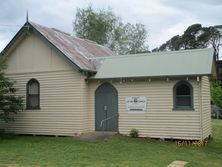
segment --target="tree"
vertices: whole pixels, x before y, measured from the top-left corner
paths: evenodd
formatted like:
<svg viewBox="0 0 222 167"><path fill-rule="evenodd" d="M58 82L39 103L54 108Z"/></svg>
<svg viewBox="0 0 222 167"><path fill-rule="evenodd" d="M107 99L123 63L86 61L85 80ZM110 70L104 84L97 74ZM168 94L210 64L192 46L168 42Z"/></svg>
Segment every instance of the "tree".
<svg viewBox="0 0 222 167"><path fill-rule="evenodd" d="M190 26L184 31L184 33L181 38L182 40L181 39L182 47L185 49L189 49L202 48L201 42L199 38L201 35L203 33L201 24L194 24Z"/></svg>
<svg viewBox="0 0 222 167"><path fill-rule="evenodd" d="M126 47L129 48L125 51L128 52L131 54L139 53L144 52L148 50L146 43L147 32L144 25L138 23L134 25L129 23L128 23L124 26L126 43L127 44Z"/></svg>
<svg viewBox="0 0 222 167"><path fill-rule="evenodd" d="M4 71L6 67L5 63L6 59L5 57L0 55L0 120L2 120L6 122L14 120L13 119L13 114L15 114L23 109L23 101L21 96L16 95L16 93L17 89L13 87L15 82L11 80L5 76Z"/></svg>
<svg viewBox="0 0 222 167"><path fill-rule="evenodd" d="M179 50L181 47L182 43L182 39L179 35L175 35L177 36L172 37L168 43L169 43L168 46L169 44L169 49L172 50Z"/></svg>
<svg viewBox="0 0 222 167"><path fill-rule="evenodd" d="M217 25L219 26L213 26L215 27L210 26L210 27L206 29L206 34L208 34L209 43L214 49L214 53L216 60L219 60L219 49L221 45L222 47L222 25Z"/></svg>
<svg viewBox="0 0 222 167"><path fill-rule="evenodd" d="M114 23L115 23L117 18L116 17L111 11L107 11L101 10L98 12L94 11L90 5L88 8L84 9L77 8L77 11L75 20L73 24L74 26L74 30L76 34L78 37L87 39L92 40L100 44L107 44L108 41L107 36L108 36L110 32L112 32L115 27Z"/></svg>
<svg viewBox="0 0 222 167"><path fill-rule="evenodd" d="M173 37L169 40L165 42L167 43L162 44L158 49L158 47L153 49L152 52L165 51L172 50L170 51L178 50L180 49L182 45L182 41L181 36L177 35Z"/></svg>
<svg viewBox="0 0 222 167"><path fill-rule="evenodd" d="M222 88L220 84L218 83L220 82L214 82L212 83L211 84L211 96L213 103L220 107L221 109L222 107Z"/></svg>
<svg viewBox="0 0 222 167"><path fill-rule="evenodd" d="M124 24L121 19L121 18L116 16L111 10L94 10L90 5L86 9L82 9L78 8L76 13L75 20L73 23L75 35L78 37L88 39L96 42L100 44L108 47L112 50L117 54L124 54L133 53L144 52L148 50L147 41L146 42L147 36L147 32L144 25L139 23L135 24L128 23Z"/></svg>
<svg viewBox="0 0 222 167"><path fill-rule="evenodd" d="M222 25L206 27L202 27L202 25L200 24L193 24L187 28L181 36L179 35L177 35L173 37L169 40L164 43L158 48L153 49L154 52L159 51L170 51L184 49L193 49L202 48L213 47L214 49L214 55L216 60L220 59L219 58L219 49L221 45L222 47L222 40L221 42L222 36Z"/></svg>

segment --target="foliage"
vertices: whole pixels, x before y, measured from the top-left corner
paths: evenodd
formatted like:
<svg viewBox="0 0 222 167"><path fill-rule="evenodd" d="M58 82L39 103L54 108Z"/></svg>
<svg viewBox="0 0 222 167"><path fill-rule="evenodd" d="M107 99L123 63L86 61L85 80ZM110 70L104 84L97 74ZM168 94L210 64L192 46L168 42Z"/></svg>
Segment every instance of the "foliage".
<svg viewBox="0 0 222 167"><path fill-rule="evenodd" d="M219 58L219 49L221 45L222 47L222 25L218 25L218 26L211 27L207 28L207 32L209 40L209 44L214 48L214 53L217 61Z"/></svg>
<svg viewBox="0 0 222 167"><path fill-rule="evenodd" d="M4 129L0 129L0 140L4 138L5 132L5 130Z"/></svg>
<svg viewBox="0 0 222 167"><path fill-rule="evenodd" d="M101 10L98 12L94 11L90 5L89 7L85 9L81 9L79 8L77 9L76 18L74 24L74 28L75 32L78 37L84 38L95 41L101 44L106 44L108 41L107 37L108 33L112 31L115 27L114 23L116 22L116 18L113 14L113 13L109 11L105 12L106 11Z"/></svg>
<svg viewBox="0 0 222 167"><path fill-rule="evenodd" d="M5 63L6 59L5 57L0 55L0 120L2 120L6 122L13 120L13 113L15 114L23 109L23 101L21 96L16 95L16 93L17 89L13 87L15 82L6 77L4 73L4 70L6 67Z"/></svg>
<svg viewBox="0 0 222 167"><path fill-rule="evenodd" d="M207 146L199 148L200 147L182 146L180 147L176 146L174 142L153 140L149 139L134 139L121 136L115 136L105 142L91 142L81 141L72 137L60 137L32 136L14 136L14 138L1 140L0 142L0 166L14 166L31 167L29 166L37 167L63 167L80 166L91 167L126 166L131 167L140 166L159 167L168 166L173 160L181 160L189 162L185 167L221 167L222 161L221 154L222 156L222 135L221 131L222 127L222 120L212 120L213 136L213 141L207 144Z"/></svg>
<svg viewBox="0 0 222 167"><path fill-rule="evenodd" d="M222 88L219 82L215 82L211 83L211 97L214 104L221 108L222 108Z"/></svg>
<svg viewBox="0 0 222 167"><path fill-rule="evenodd" d="M76 13L75 20L73 23L74 29L76 36L94 41L100 44L108 47L116 53L119 54L137 53L142 52L146 52L148 49L146 38L147 40L147 32L144 25L139 23L134 24L128 23L124 24L121 20L122 19L118 17L110 10L95 10L90 6L86 7L88 8L82 9L78 8Z"/></svg>
<svg viewBox="0 0 222 167"><path fill-rule="evenodd" d="M202 28L201 24L195 24L190 26L189 26L185 31L181 38L181 42L182 48L187 49L189 49L202 48L206 46L203 46L202 41L203 39L199 38L202 36L202 32L200 31L203 31Z"/></svg>
<svg viewBox="0 0 222 167"><path fill-rule="evenodd" d="M129 135L131 136L129 137L136 138L139 136L139 130L134 128L132 129L131 130Z"/></svg>
<svg viewBox="0 0 222 167"><path fill-rule="evenodd" d="M177 35L173 37L169 40L164 43L159 47L152 50L153 52L160 51L171 51L185 49L191 49L202 48L213 47L214 49L214 55L217 61L219 58L219 48L222 44L222 40L221 42L222 36L222 25L216 26L202 27L202 25L200 24L193 24L187 28L181 36L179 35Z"/></svg>

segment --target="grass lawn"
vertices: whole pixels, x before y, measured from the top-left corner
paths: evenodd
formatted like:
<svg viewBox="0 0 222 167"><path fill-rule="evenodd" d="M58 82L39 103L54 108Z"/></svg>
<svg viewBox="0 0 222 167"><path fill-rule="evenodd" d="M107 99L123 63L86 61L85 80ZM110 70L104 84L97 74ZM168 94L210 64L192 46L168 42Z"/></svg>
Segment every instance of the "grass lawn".
<svg viewBox="0 0 222 167"><path fill-rule="evenodd" d="M57 138L53 137L29 136L16 136L10 139L0 140L0 167L6 167L2 164L11 164L10 167L16 167L21 166L28 167L32 166L55 167L68 167L77 166L82 167L89 166L102 167L109 166L113 167L120 166L138 167L142 166L159 167L165 167L174 160L182 160L190 162L185 167L222 167L222 120L213 120L213 141L209 143L206 147L178 147L172 142L149 140L142 140L127 138L129 137L116 136L109 140L103 142L93 143L82 141L68 137L61 137Z"/></svg>

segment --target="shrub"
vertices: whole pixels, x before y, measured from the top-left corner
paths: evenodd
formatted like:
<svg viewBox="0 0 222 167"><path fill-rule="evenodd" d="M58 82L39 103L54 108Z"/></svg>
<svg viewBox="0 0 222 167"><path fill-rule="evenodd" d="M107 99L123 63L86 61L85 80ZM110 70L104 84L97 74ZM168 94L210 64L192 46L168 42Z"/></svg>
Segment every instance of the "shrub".
<svg viewBox="0 0 222 167"><path fill-rule="evenodd" d="M222 90L221 86L219 82L214 82L212 83L211 84L211 98L214 104L221 108L222 108Z"/></svg>
<svg viewBox="0 0 222 167"><path fill-rule="evenodd" d="M0 129L0 140L4 138L5 132L5 130L4 129Z"/></svg>
<svg viewBox="0 0 222 167"><path fill-rule="evenodd" d="M15 115L18 111L22 111L23 109L23 97L18 95L17 93L17 89L14 87L15 81L13 81L9 78L5 76L4 72L6 67L6 57L0 54L0 121L9 122L9 121L13 121L13 112Z"/></svg>
<svg viewBox="0 0 222 167"><path fill-rule="evenodd" d="M136 138L139 136L139 130L134 128L132 129L131 130L129 135L131 136L129 137Z"/></svg>

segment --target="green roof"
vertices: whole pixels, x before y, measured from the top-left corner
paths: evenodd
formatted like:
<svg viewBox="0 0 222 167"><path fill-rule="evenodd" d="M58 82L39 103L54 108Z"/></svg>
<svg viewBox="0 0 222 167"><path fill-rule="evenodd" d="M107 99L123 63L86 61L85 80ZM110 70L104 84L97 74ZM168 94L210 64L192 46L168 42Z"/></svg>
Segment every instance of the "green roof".
<svg viewBox="0 0 222 167"><path fill-rule="evenodd" d="M213 48L207 49L196 49L179 51L163 52L159 52L140 54L129 55L117 56L106 58L101 66L98 70L97 74L92 78L97 79L120 78L150 77L155 77L180 76L203 75L211 75L212 71L213 59Z"/></svg>

